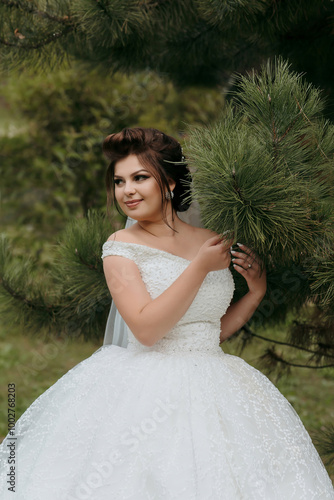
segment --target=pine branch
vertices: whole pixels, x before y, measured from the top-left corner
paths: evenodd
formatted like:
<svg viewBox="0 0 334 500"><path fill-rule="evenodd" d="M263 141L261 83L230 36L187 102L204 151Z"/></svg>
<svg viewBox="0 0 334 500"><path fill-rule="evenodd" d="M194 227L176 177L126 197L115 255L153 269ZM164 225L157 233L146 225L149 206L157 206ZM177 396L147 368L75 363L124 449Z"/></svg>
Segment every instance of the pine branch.
<svg viewBox="0 0 334 500"><path fill-rule="evenodd" d="M322 145L332 149L327 139L332 136L332 132L319 117L323 107L319 90L303 82L301 75L291 72L287 63L279 59L274 64L268 63L257 76L254 71L246 77L240 76L233 100L218 124L204 128L190 130L190 158L196 169L193 176L194 188L194 197L199 202L206 227L218 232L224 232L227 228L233 230L236 238L257 250L268 264L270 259L274 266L291 262L299 262L314 253L315 241L327 238L333 224L332 214L333 208L329 198L332 191L331 183L325 181L333 178L333 162L328 154L321 160L319 137L323 136ZM309 122L305 122L300 107L309 118Z"/></svg>
<svg viewBox="0 0 334 500"><path fill-rule="evenodd" d="M14 299L24 303L24 304L29 306L32 309L36 310L40 308L34 301L30 300L23 294L13 289L9 284L4 278L0 278L0 283L3 288L7 291L10 296L14 298Z"/></svg>
<svg viewBox="0 0 334 500"><path fill-rule="evenodd" d="M275 365L282 364L288 367L307 368L314 369L333 368L334 364L322 365L318 365L300 364L289 361L282 357L283 356L278 355L274 348L270 349L269 347L265 352L259 359L266 367L270 367L272 370L273 361Z"/></svg>
<svg viewBox="0 0 334 500"><path fill-rule="evenodd" d="M111 222L101 214L94 212L88 212L88 218L70 221L61 237L58 248L58 255L53 270L53 277L65 296L65 299L57 317L68 335L79 334L87 338L99 338L104 331L110 307L111 299L105 280L101 255L102 244L107 240L112 228Z"/></svg>
<svg viewBox="0 0 334 500"><path fill-rule="evenodd" d="M0 37L0 43L3 45L5 45L9 47L18 47L18 44L14 44L7 41Z"/></svg>
<svg viewBox="0 0 334 500"><path fill-rule="evenodd" d="M7 240L3 236L0 241L0 302L2 315L5 321L8 320L9 323L23 324L28 328L38 329L42 327L50 328L55 321L58 310L57 304L52 302L52 298L51 293L46 293L44 280L43 287L40 282L32 283L33 267L33 263L28 260L21 263L13 259L11 250Z"/></svg>
<svg viewBox="0 0 334 500"><path fill-rule="evenodd" d="M59 248L59 257L55 260L51 270L49 280L33 280L32 263L14 260L7 240L3 237L0 242L0 304L3 316L11 323L15 322L24 325L25 329L35 332L42 328L61 331L69 335L79 334L87 338L100 338L104 331L111 301L110 294L104 278L101 256L102 245L110 234L110 222L100 215L88 213L88 219L75 220L69 225L63 235Z"/></svg>
<svg viewBox="0 0 334 500"><path fill-rule="evenodd" d="M65 24L72 23L72 19L71 16L67 15L60 17L56 15L46 11L41 11L37 9L31 4L23 3L22 1L6 0L0 0L0 3L4 5L9 8L16 8L17 10L26 12L26 13L34 15L60 23Z"/></svg>
<svg viewBox="0 0 334 500"><path fill-rule="evenodd" d="M319 266L313 271L311 271L314 278L314 282L312 283L312 287L313 291L319 294L320 303L324 306L332 306L334 302L334 256L333 254L331 260L323 260L319 262Z"/></svg>
<svg viewBox="0 0 334 500"><path fill-rule="evenodd" d="M98 270L98 268L97 264L91 264L84 259L79 253L78 249L75 249L75 255L77 255L81 263L84 265L89 269L94 270Z"/></svg>
<svg viewBox="0 0 334 500"><path fill-rule="evenodd" d="M298 114L288 127L278 140L277 142L280 143L285 138L287 134L291 132L293 128L298 121L299 116Z"/></svg>
<svg viewBox="0 0 334 500"><path fill-rule="evenodd" d="M334 466L334 424L330 424L319 431L316 436L314 440L315 443L320 452L321 456L324 457L324 461L327 466Z"/></svg>
<svg viewBox="0 0 334 500"><path fill-rule="evenodd" d="M327 360L334 359L333 350L334 346L326 343L317 342L319 349L318 351L290 342L284 342L260 335L252 331L247 323L236 335L237 338L242 331L241 344L238 355L240 355L249 344L253 338L258 338L263 341L273 344L272 348L267 348L262 356L261 355L258 359L264 370L270 373L276 372L278 379L285 371L289 371L291 367L317 369L334 367L334 363L319 364L324 358ZM292 360L286 359L283 355L276 352L275 345L279 345L309 353L312 355L306 363L298 363ZM315 358L317 364L310 364Z"/></svg>
<svg viewBox="0 0 334 500"><path fill-rule="evenodd" d="M8 0L0 0L0 4L10 11L15 11L7 18L3 16L0 32L0 43L10 49L14 49L19 52L24 51L37 51L36 57L40 57L43 52L38 49L42 49L57 42L70 33L76 28L76 23L70 14L58 15L54 12L47 10L39 10L34 2L20 2ZM14 54L14 59L18 60L19 56ZM29 25L27 25L27 18L30 20ZM65 8L69 6L65 2ZM58 11L60 8L60 4L58 4ZM20 30L18 28L14 26L20 26Z"/></svg>
<svg viewBox="0 0 334 500"><path fill-rule="evenodd" d="M1 35L2 43L6 49L4 67L28 66L49 68L50 59L57 58L60 44L65 55L86 61L93 65L108 68L109 73L116 70L131 72L148 68L162 72L181 85L205 84L209 86L220 85L230 85L230 71L247 71L275 53L291 54L291 60L303 63L299 45L301 39L308 39L309 43L304 44L311 56L308 61L308 67L316 79L320 69L329 66L324 79L328 88L328 76L331 72L331 54L325 43L330 47L331 33L330 29L333 6L327 2L306 2L299 0L292 2L265 2L261 0L233 0L229 1L213 0L124 0L52 0L44 3L34 0L0 0L0 23L5 30ZM10 38L18 24L22 30L26 28L32 38L25 51L19 50L22 46ZM50 43L51 30L58 32L59 26L69 25L75 23L74 36L60 37L57 41L66 39L66 43ZM36 52L33 57L27 58L29 45ZM324 61L317 61L316 51L321 52ZM52 28L52 23L57 23L57 30ZM46 47L38 53L36 49ZM42 26L48 22L51 26Z"/></svg>
<svg viewBox="0 0 334 500"><path fill-rule="evenodd" d="M109 11L104 4L104 3L98 0L97 0L96 5L96 6L102 13L104 15L108 18L110 22L113 22L113 18L110 13ZM124 19L124 22L122 28L124 27L126 21Z"/></svg>
<svg viewBox="0 0 334 500"><path fill-rule="evenodd" d="M244 330L247 334L254 338L258 338L267 342L280 345L285 346L296 349L302 351L317 355L322 354L317 351L304 347L300 345L287 342L280 341L257 334L252 331L248 325L244 325L240 331ZM317 345L323 349L326 349L326 353L326 358L334 358L334 353L333 355L327 352L329 349L334 350L334 345L332 345L317 343Z"/></svg>
<svg viewBox="0 0 334 500"><path fill-rule="evenodd" d="M312 126L313 125L312 122L305 113L301 105L296 97L294 96L295 99L298 107L303 117L308 124ZM318 141L316 139L316 143L319 150L323 156L327 161L330 161L330 159L323 150L320 145Z"/></svg>
<svg viewBox="0 0 334 500"><path fill-rule="evenodd" d="M68 34L73 29L73 25L68 27L64 28L64 30L48 35L42 40L36 43L19 43L15 44L7 41L0 37L0 43L9 47L14 47L18 49L29 50L34 50L39 49L48 45L58 39Z"/></svg>

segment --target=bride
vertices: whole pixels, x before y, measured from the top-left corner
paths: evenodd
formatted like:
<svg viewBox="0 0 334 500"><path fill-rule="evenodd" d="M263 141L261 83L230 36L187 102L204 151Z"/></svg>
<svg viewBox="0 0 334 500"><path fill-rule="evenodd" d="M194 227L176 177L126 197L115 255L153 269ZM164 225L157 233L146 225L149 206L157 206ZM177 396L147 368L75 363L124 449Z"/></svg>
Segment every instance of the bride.
<svg viewBox="0 0 334 500"><path fill-rule="evenodd" d="M105 138L103 149L110 162L107 173L108 200L135 222L131 227L113 233L103 246L104 272L115 305L128 327L127 349L114 345L105 345L62 377L33 403L17 422L14 435L7 436L0 447L0 498L15 498L19 500L111 500L282 500L334 500L334 491L330 479L310 438L294 409L266 377L241 359L224 353L219 345L236 331L251 317L266 292L266 277L258 257L243 244L239 244L239 251L230 251L231 240L212 231L187 224L175 213L186 211L189 206L190 175L178 141L157 130L137 128L124 130ZM233 267L247 280L248 292L239 302L230 304L235 287L229 268L232 253ZM9 464L10 449L15 448L17 460L13 466Z"/></svg>

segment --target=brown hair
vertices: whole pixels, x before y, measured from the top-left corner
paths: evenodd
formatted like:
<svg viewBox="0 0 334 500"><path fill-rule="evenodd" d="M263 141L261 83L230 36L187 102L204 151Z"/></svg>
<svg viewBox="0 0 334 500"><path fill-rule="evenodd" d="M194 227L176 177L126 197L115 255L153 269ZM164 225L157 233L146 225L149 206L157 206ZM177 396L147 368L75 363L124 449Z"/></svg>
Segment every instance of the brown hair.
<svg viewBox="0 0 334 500"><path fill-rule="evenodd" d="M125 128L120 132L107 136L103 143L103 153L110 162L106 173L107 203L108 211L110 211L110 207L115 204L117 211L123 215L115 197L115 189L114 176L115 164L119 161L132 154L136 155L141 163L153 176L158 183L161 193L161 206L165 223L170 227L166 219L166 212L168 200L164 197L167 190L170 194L168 179L172 179L176 184L173 190L174 196L171 200L172 206L172 218L175 211L183 212L187 210L191 203L191 185L192 178L186 162L183 156L181 146L177 140L153 128L141 128Z"/></svg>

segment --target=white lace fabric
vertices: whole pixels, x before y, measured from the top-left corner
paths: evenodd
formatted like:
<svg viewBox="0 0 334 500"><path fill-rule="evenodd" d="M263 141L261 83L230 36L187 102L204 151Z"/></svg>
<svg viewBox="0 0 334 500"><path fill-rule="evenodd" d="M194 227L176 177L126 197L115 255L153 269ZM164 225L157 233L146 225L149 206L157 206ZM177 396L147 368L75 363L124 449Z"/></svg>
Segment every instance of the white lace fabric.
<svg viewBox="0 0 334 500"><path fill-rule="evenodd" d="M188 354L221 355L222 351L217 340L219 339L220 331L219 327L209 322L195 322L176 326L163 338L153 346L148 347L140 344L130 330L129 333L129 341L127 349L133 352L159 352L169 354L176 354L183 355ZM196 338L195 343L193 338Z"/></svg>
<svg viewBox="0 0 334 500"><path fill-rule="evenodd" d="M36 400L17 422L17 490L15 494L8 492L6 481L9 436L0 447L0 498L20 500L281 500L334 500L333 485L309 436L292 406L263 374L238 357L225 354L219 346L219 321L229 305L234 289L232 277L228 270L219 270L207 275L187 312L168 334L153 346L144 346L129 332L128 349L108 344L68 372ZM163 251L136 244L120 242L107 242L103 248L103 256L118 255L133 259L152 298L157 297L182 273L190 261Z"/></svg>
<svg viewBox="0 0 334 500"><path fill-rule="evenodd" d="M150 348L145 349L128 328L129 346L130 350L169 352L203 352L222 353L219 346L220 338L220 319L227 309L233 296L234 288L234 282L229 269L225 269L208 273L190 307L181 319L167 335ZM189 260L165 251L139 244L116 241L108 241L103 246L102 258L112 255L119 255L132 260L136 263L144 283L153 300L166 290L185 269L190 264Z"/></svg>

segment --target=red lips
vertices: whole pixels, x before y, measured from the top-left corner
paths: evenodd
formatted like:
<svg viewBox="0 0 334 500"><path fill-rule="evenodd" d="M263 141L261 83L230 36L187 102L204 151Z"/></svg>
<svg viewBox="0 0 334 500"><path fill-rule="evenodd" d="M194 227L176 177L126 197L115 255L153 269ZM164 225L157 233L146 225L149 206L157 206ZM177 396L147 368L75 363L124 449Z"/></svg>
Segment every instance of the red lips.
<svg viewBox="0 0 334 500"><path fill-rule="evenodd" d="M131 206L138 203L139 202L143 200L140 199L136 199L138 200L132 200L124 203L128 206Z"/></svg>

